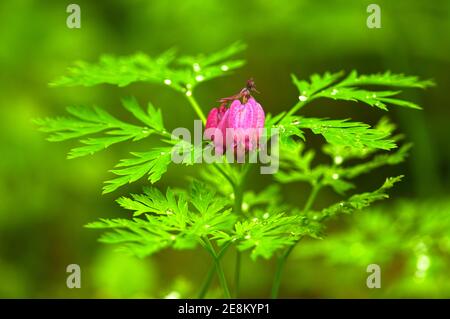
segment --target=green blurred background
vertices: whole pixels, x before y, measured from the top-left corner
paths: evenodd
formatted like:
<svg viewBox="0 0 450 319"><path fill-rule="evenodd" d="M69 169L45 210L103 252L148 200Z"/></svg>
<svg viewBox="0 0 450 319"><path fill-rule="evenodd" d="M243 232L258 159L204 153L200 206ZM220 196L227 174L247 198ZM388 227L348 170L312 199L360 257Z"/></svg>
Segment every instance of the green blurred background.
<svg viewBox="0 0 450 319"><path fill-rule="evenodd" d="M249 63L233 75L206 83L197 90L197 98L205 109L212 107L216 99L236 92L250 76L254 77L261 94L258 99L268 112L276 113L295 104L297 93L288 76L292 72L304 78L315 72L357 69L361 73L389 70L434 79L438 86L430 89L405 91L404 96L424 106L423 111L393 109L388 115L415 146L406 164L379 171L358 181L362 189L374 189L386 176L404 174L407 178L395 189L389 202L363 213L331 222L327 239L320 241L307 240L295 250L287 266L281 297L450 297L450 165L449 128L450 111L448 97L450 62L450 2L445 0L433 1L349 1L261 0L197 1L191 0L175 1L153 0L73 1L81 6L81 29L67 29L66 24L68 1L5 0L0 2L0 153L0 298L65 297L194 297L211 262L203 251L165 251L142 261L122 255L96 241L99 234L81 226L100 217L123 216L124 212L113 202L118 195L140 190L145 180L113 194L101 195L102 182L111 176L107 172L129 149L127 145L114 147L93 157L70 160L64 158L72 143L50 144L31 122L32 118L62 115L66 106L75 104L98 105L120 115L120 97L134 94L142 103L149 100L162 109L168 128L189 125L195 115L182 97L163 87L141 83L122 88L105 85L89 88L48 88L48 82L63 74L67 66L77 59L95 61L102 53L129 54L139 51L154 55L174 46L183 54L209 53L222 48L237 40L247 43L249 49L242 55ZM305 115L351 118L373 124L387 113L356 104L318 102L305 108ZM268 297L274 266L270 261L253 262L244 257L242 295L248 297ZM158 187L187 185L187 177L195 171L176 167L164 176ZM365 266L376 262L383 268L382 289L367 289ZM80 264L82 272L82 289L66 288L66 266L72 263ZM381 6L382 29L366 28L367 6L374 2ZM291 203L304 200L308 187L295 185L283 190ZM254 176L252 187L259 189L271 180ZM319 206L340 199L331 193L324 193ZM225 265L232 269L233 256L226 256ZM137 146L141 150L146 148L144 143Z"/></svg>

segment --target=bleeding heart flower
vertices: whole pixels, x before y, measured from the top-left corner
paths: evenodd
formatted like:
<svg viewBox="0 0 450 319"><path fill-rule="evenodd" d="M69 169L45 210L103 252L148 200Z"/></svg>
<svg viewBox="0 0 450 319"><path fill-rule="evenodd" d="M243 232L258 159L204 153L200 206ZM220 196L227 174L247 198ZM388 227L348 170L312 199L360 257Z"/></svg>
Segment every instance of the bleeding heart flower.
<svg viewBox="0 0 450 319"><path fill-rule="evenodd" d="M245 150L254 150L258 145L259 138L264 127L265 115L264 111L260 104L251 96L244 105L240 100L234 100L231 105L228 114L228 119L227 128L233 129L233 146L237 147L240 143L244 146ZM229 145L229 141L227 141L227 145Z"/></svg>
<svg viewBox="0 0 450 319"><path fill-rule="evenodd" d="M214 142L217 154L221 154L225 151L226 139L226 129L227 125L228 113L229 109L223 104L218 108L213 108L208 115L205 128L205 138L215 141Z"/></svg>
<svg viewBox="0 0 450 319"><path fill-rule="evenodd" d="M258 102L251 96L251 92L257 92L253 80L249 80L246 87L240 91L237 95L227 98L221 99L222 105L218 108L213 108L208 115L206 127L205 137L213 141L217 152L221 155L227 149L232 148L240 152L256 149L264 126L265 116L264 110ZM229 108L225 107L231 100L232 102Z"/></svg>

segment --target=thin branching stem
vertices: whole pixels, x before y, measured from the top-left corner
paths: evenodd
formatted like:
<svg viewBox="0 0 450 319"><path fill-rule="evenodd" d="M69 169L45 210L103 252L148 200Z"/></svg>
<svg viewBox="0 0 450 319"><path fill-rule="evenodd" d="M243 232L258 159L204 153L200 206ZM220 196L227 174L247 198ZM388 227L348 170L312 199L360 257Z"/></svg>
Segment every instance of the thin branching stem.
<svg viewBox="0 0 450 319"><path fill-rule="evenodd" d="M206 278L198 295L199 300L200 299L203 299L205 296L211 284L216 267L215 262L213 262L209 270L208 271Z"/></svg>
<svg viewBox="0 0 450 319"><path fill-rule="evenodd" d="M196 100L192 94L192 93L189 95L186 94L186 97L192 107L202 121L205 126L206 123L206 118L201 108Z"/></svg>
<svg viewBox="0 0 450 319"><path fill-rule="evenodd" d="M290 246L282 255L278 257L276 265L276 269L273 283L271 293L271 298L276 299L278 296L281 283L282 275L286 262L289 256L297 244L302 238L301 236L297 241ZM310 194L305 204L303 211L304 213L308 212L311 208L316 198L318 193L322 187L322 184L319 182L314 183Z"/></svg>
<svg viewBox="0 0 450 319"><path fill-rule="evenodd" d="M231 298L231 296L225 276L220 260L220 259L216 253L214 248L208 238L205 239L206 246L213 257L216 269L217 274L219 279L219 282L222 288L225 298Z"/></svg>

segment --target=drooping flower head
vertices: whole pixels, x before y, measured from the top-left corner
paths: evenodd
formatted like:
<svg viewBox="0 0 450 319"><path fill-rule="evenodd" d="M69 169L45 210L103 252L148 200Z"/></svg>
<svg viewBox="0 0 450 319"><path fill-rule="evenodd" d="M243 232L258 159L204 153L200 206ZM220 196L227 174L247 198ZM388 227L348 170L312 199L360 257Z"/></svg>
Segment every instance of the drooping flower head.
<svg viewBox="0 0 450 319"><path fill-rule="evenodd" d="M217 153L221 154L228 149L232 148L241 153L250 150L255 150L258 146L259 140L264 126L265 116L263 108L254 98L250 93L257 92L254 81L250 79L245 87L236 95L218 100L223 104L218 108L213 108L208 115L206 125L206 129L214 129L213 133L207 134L206 138L214 141ZM226 106L231 102L229 108Z"/></svg>

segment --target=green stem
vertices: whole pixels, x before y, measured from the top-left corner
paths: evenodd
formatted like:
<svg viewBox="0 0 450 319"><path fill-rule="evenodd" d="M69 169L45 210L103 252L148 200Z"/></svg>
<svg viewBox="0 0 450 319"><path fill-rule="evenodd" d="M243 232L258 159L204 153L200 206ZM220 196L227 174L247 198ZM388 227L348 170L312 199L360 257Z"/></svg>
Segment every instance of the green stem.
<svg viewBox="0 0 450 319"><path fill-rule="evenodd" d="M320 183L316 182L313 186L310 194L307 200L303 209L303 213L304 213L308 212L311 208L316 198L318 193L322 186Z"/></svg>
<svg viewBox="0 0 450 319"><path fill-rule="evenodd" d="M214 166L223 176L230 184L232 186L233 190L236 188L236 184L235 183L231 178L231 177L227 175L225 171L220 167L220 164L214 163L213 164Z"/></svg>
<svg viewBox="0 0 450 319"><path fill-rule="evenodd" d="M211 284L213 277L214 272L216 269L216 263L214 262L209 270L206 278L203 285L198 297L199 298L204 298ZM217 254L208 247L211 247L207 245L202 241L201 240L202 245L213 257L213 259L217 259L220 260L223 256L230 245L230 243L225 244L221 249L218 254Z"/></svg>
<svg viewBox="0 0 450 319"><path fill-rule="evenodd" d="M279 290L281 283L282 273L284 269L287 260L292 251L295 247L302 237L301 237L287 249L284 254L279 257L277 261L276 269L273 283L271 292L271 296L274 300L278 297ZM316 182L313 187L309 196L305 204L303 211L304 213L308 212L311 208L316 198L318 193L322 186L322 183Z"/></svg>
<svg viewBox="0 0 450 319"><path fill-rule="evenodd" d="M203 284L199 294L198 297L199 299L203 299L205 296L211 284L213 278L214 272L216 267L214 261L213 263L209 270L206 278Z"/></svg>
<svg viewBox="0 0 450 319"><path fill-rule="evenodd" d="M234 210L237 215L244 215L242 208L244 189L245 179L250 167L246 162L240 172L239 180L238 184L234 188ZM240 274L241 268L241 252L236 247L236 257L234 277L234 297L238 299L239 293Z"/></svg>
<svg viewBox="0 0 450 319"><path fill-rule="evenodd" d="M217 276L218 274L219 282L220 284L224 293L225 298L229 299L231 296L227 283L223 269L220 260L219 255L217 255L214 248L208 238L205 240L207 248L212 255L214 260Z"/></svg>
<svg viewBox="0 0 450 319"><path fill-rule="evenodd" d="M277 261L276 270L272 287L271 294L271 298L275 300L278 296L279 290L281 283L281 279L283 270L287 259L291 252L298 242L299 241L297 241L287 249L285 253L280 257L279 257Z"/></svg>
<svg viewBox="0 0 450 319"><path fill-rule="evenodd" d="M303 101L300 101L289 110L278 122L280 122L286 117L288 117L294 114L299 110L305 106L307 104L316 98L318 98L314 95L310 95L307 100Z"/></svg>
<svg viewBox="0 0 450 319"><path fill-rule="evenodd" d="M206 118L201 108L196 100L191 93L190 95L186 95L187 100L188 100L192 107L204 124L206 124Z"/></svg>
<svg viewBox="0 0 450 319"><path fill-rule="evenodd" d="M235 265L234 284L234 298L238 298L239 296L239 288L240 278L241 260L241 253L237 248L236 250L236 261Z"/></svg>

